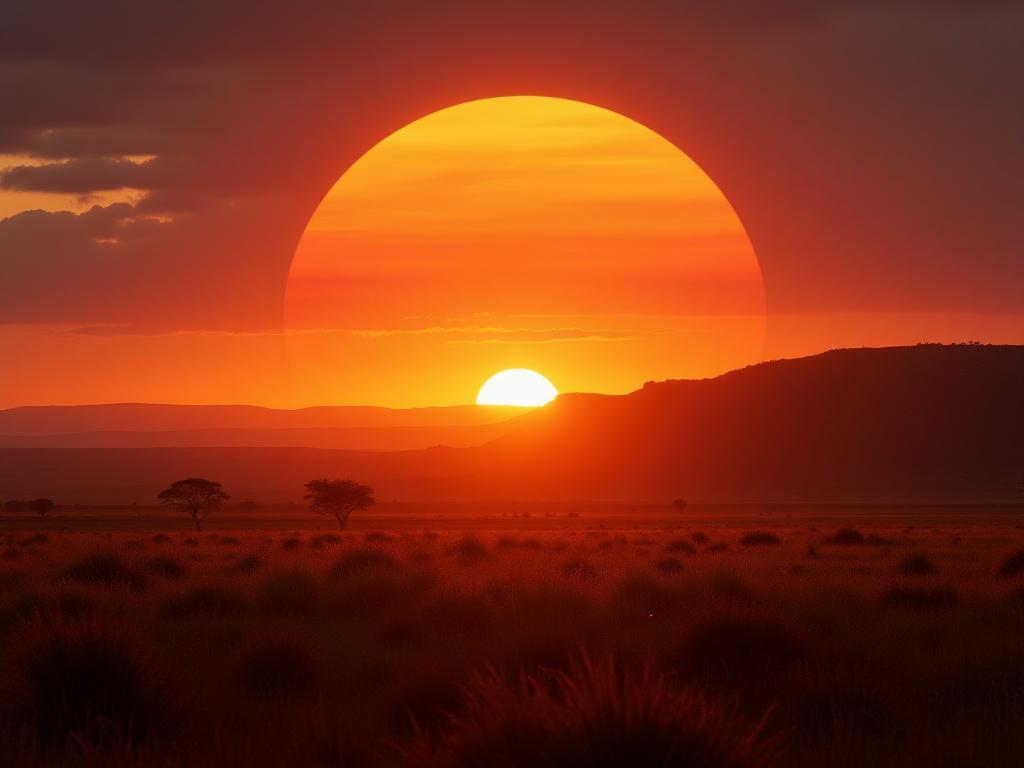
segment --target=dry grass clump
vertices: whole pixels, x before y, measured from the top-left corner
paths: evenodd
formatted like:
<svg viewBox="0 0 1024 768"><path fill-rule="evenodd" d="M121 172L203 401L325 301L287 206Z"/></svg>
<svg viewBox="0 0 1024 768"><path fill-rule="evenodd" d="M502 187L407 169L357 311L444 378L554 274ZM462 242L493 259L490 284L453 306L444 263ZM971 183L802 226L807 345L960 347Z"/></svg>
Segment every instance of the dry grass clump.
<svg viewBox="0 0 1024 768"><path fill-rule="evenodd" d="M996 570L996 575L1001 578L1010 578L1024 575L1024 549L1020 549L1006 555L999 565Z"/></svg>
<svg viewBox="0 0 1024 768"><path fill-rule="evenodd" d="M49 542L49 537L46 533L36 532L20 539L18 543L24 546L31 546L37 544L44 544Z"/></svg>
<svg viewBox="0 0 1024 768"><path fill-rule="evenodd" d="M901 562L899 567L899 571L902 575L909 576L920 576L935 573L937 569L930 559L925 554L918 552L907 554Z"/></svg>
<svg viewBox="0 0 1024 768"><path fill-rule="evenodd" d="M394 573L401 570L401 564L398 559L389 553L375 548L356 548L345 553L335 562L330 571L330 577L335 578L346 578L365 573Z"/></svg>
<svg viewBox="0 0 1024 768"><path fill-rule="evenodd" d="M162 544L167 543L171 541L171 537L163 533L157 533L151 538L152 543L157 544Z"/></svg>
<svg viewBox="0 0 1024 768"><path fill-rule="evenodd" d="M679 538L669 541L664 547L665 551L672 554L695 555L697 551L695 544L689 540Z"/></svg>
<svg viewBox="0 0 1024 768"><path fill-rule="evenodd" d="M543 677L522 674L515 684L493 671L479 677L465 690L466 705L449 722L432 745L425 738L403 762L408 765L459 768L474 766L529 766L537 768L572 766L685 766L689 768L746 768L773 764L777 749L761 737L761 729L739 718L731 707L691 691L677 689L669 678L657 675L647 666L637 675L621 672L611 659L598 664L585 658L566 671Z"/></svg>
<svg viewBox="0 0 1024 768"><path fill-rule="evenodd" d="M318 602L320 589L317 581L308 570L296 568L277 571L269 575L260 586L256 601L261 610L267 613L283 615L307 615L313 612Z"/></svg>
<svg viewBox="0 0 1024 768"><path fill-rule="evenodd" d="M381 531L371 531L364 535L364 542L369 543L388 543L394 541L394 537Z"/></svg>
<svg viewBox="0 0 1024 768"><path fill-rule="evenodd" d="M564 562L562 569L563 573L567 576L584 580L589 581L595 580L598 576L598 569L589 561L583 558L572 558Z"/></svg>
<svg viewBox="0 0 1024 768"><path fill-rule="evenodd" d="M510 535L502 535L498 537L494 547L496 551L509 551L521 546L518 537Z"/></svg>
<svg viewBox="0 0 1024 768"><path fill-rule="evenodd" d="M691 536L691 540L696 544L703 545L710 543L710 539L708 535L702 532L698 532L694 532Z"/></svg>
<svg viewBox="0 0 1024 768"><path fill-rule="evenodd" d="M781 539L775 534L768 531L752 531L744 534L740 539L740 543L745 546L768 546L781 544Z"/></svg>
<svg viewBox="0 0 1024 768"><path fill-rule="evenodd" d="M119 553L112 551L99 551L74 562L65 567L60 573L63 578L82 583L99 584L105 586L138 589L144 586L144 577L130 569L127 559Z"/></svg>
<svg viewBox="0 0 1024 768"><path fill-rule="evenodd" d="M278 638L259 642L244 651L237 666L237 678L246 694L252 697L273 699L305 696L315 693L319 688L320 674L318 666L306 646L294 638Z"/></svg>
<svg viewBox="0 0 1024 768"><path fill-rule="evenodd" d="M293 551L301 547L302 543L301 539L294 537L287 537L281 541L281 548L287 551Z"/></svg>
<svg viewBox="0 0 1024 768"><path fill-rule="evenodd" d="M16 643L11 719L15 736L40 750L129 750L165 742L177 734L184 712L166 674L147 650L118 625L97 619L73 620L52 617L38 618L26 625Z"/></svg>
<svg viewBox="0 0 1024 768"><path fill-rule="evenodd" d="M466 533L456 542L450 545L447 549L448 553L457 557L459 561L465 564L479 562L485 560L488 555L488 550L485 544L477 537L471 534Z"/></svg>
<svg viewBox="0 0 1024 768"><path fill-rule="evenodd" d="M823 543L832 545L845 546L854 546L864 544L866 540L863 534L855 528L847 527L838 529L833 535L823 539Z"/></svg>
<svg viewBox="0 0 1024 768"><path fill-rule="evenodd" d="M725 552L729 550L728 544L724 542L714 542L705 547L705 552L713 554L717 554Z"/></svg>
<svg viewBox="0 0 1024 768"><path fill-rule="evenodd" d="M250 554L241 557L234 563L233 570L244 574L251 575L264 566L264 562L260 557L254 554Z"/></svg>
<svg viewBox="0 0 1024 768"><path fill-rule="evenodd" d="M341 542L341 537L336 534L329 533L315 536L310 541L309 546L314 549L322 550L327 548L328 546L337 544Z"/></svg>
<svg viewBox="0 0 1024 768"><path fill-rule="evenodd" d="M881 601L885 606L915 611L930 611L950 608L958 602L958 596L955 590L949 586L917 587L898 585L889 588L882 595Z"/></svg>
<svg viewBox="0 0 1024 768"><path fill-rule="evenodd" d="M677 575L683 573L685 569L682 561L676 557L668 557L659 559L655 564L655 567L658 572L665 575Z"/></svg>
<svg viewBox="0 0 1024 768"><path fill-rule="evenodd" d="M146 574L162 578L175 579L182 579L185 575L185 567L177 560L168 556L156 556L147 559L142 563L141 570Z"/></svg>
<svg viewBox="0 0 1024 768"><path fill-rule="evenodd" d="M805 644L791 629L776 619L738 613L711 617L691 627L678 646L673 657L674 666L688 679L698 679L712 684L752 688L762 687L788 670L806 655Z"/></svg>
<svg viewBox="0 0 1024 768"><path fill-rule="evenodd" d="M163 610L166 614L178 618L189 616L203 616L226 617L241 613L245 608L245 601L239 592L219 585L205 584L190 589L179 595L170 598L163 603Z"/></svg>

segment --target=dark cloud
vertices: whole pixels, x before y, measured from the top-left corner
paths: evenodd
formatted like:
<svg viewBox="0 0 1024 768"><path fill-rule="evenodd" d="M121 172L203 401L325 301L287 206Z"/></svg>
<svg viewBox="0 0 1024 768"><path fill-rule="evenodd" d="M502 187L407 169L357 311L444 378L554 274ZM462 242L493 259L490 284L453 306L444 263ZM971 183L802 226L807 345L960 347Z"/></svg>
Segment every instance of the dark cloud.
<svg viewBox="0 0 1024 768"><path fill-rule="evenodd" d="M0 152L35 158L0 175L0 187L81 195L128 186L146 192L136 207L120 204L79 214L30 212L0 222L0 322L59 321L171 328L271 328L277 321L291 252L315 204L349 163L384 135L426 112L472 98L527 92L576 98L616 109L657 129L699 162L722 187L748 227L763 265L773 312L890 308L1024 311L1024 237L1017 222L1024 193L1024 102L1017 95L1024 72L1024 9L1012 2L603 2L297 2L266 8L241 1L156 4L110 1L6 0L0 8Z"/></svg>
<svg viewBox="0 0 1024 768"><path fill-rule="evenodd" d="M92 192L114 190L125 188L149 188L153 187L152 161L137 162L126 158L96 157L82 157L41 165L25 165L15 166L0 172L0 188L15 191L29 191L86 194Z"/></svg>

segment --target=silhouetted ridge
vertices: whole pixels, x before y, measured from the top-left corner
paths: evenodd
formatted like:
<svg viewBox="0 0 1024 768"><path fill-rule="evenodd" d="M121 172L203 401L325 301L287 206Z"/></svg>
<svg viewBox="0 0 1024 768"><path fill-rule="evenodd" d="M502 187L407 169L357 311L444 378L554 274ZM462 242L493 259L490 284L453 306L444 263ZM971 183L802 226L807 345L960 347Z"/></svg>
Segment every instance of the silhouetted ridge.
<svg viewBox="0 0 1024 768"><path fill-rule="evenodd" d="M835 502L1024 500L1024 346L924 345L914 347L838 350L810 357L761 363L711 379L653 383L622 397L571 393L514 420L504 435L483 446L380 453L278 448L103 450L0 449L0 494L13 498L88 496L87 500L148 498L170 477L194 474L218 478L236 497L297 499L302 485L311 475L356 477L378 489L381 499L436 500L513 499L667 501L679 497L694 501L826 501Z"/></svg>

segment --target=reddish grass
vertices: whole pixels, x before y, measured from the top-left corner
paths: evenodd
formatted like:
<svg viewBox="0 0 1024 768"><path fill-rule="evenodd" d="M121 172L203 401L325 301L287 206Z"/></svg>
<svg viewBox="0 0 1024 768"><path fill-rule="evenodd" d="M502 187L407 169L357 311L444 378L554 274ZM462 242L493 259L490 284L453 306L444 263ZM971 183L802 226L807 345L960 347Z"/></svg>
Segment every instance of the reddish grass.
<svg viewBox="0 0 1024 768"><path fill-rule="evenodd" d="M620 671L612 658L596 664L584 656L566 673L541 676L522 674L515 683L492 671L477 677L465 692L465 705L451 717L434 744L422 740L418 749L407 754L405 764L456 768L490 765L553 768L567 766L686 766L694 768L742 768L774 764L777 747L761 737L761 726L739 718L728 704L673 685L670 678L655 674L649 665L637 674Z"/></svg>

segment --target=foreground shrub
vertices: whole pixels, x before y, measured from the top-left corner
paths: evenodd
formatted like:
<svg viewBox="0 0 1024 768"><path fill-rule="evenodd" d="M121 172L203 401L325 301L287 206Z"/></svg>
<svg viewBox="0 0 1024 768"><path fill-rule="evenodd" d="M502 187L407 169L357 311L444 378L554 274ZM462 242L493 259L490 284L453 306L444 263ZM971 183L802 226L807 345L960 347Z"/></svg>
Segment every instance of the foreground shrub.
<svg viewBox="0 0 1024 768"><path fill-rule="evenodd" d="M422 741L404 763L411 765L451 767L494 766L549 768L568 766L686 766L690 768L737 768L772 764L775 749L760 736L760 726L751 726L736 716L731 708L690 691L676 689L668 678L655 675L648 666L638 676L620 672L611 659L598 665L585 658L566 673L555 673L548 679L523 675L515 685L493 672L477 679L465 690L465 708L452 717L433 746Z"/></svg>
<svg viewBox="0 0 1024 768"><path fill-rule="evenodd" d="M714 617L699 623L690 629L677 648L673 661L685 678L696 679L711 683L748 688L761 686L789 669L805 656L805 648L800 639L787 627L775 619L739 614Z"/></svg>
<svg viewBox="0 0 1024 768"><path fill-rule="evenodd" d="M74 562L64 568L60 573L63 578L83 583L94 583L106 586L118 586L130 588L141 588L144 584L144 579L130 569L126 559L118 553L109 551L100 551Z"/></svg>
<svg viewBox="0 0 1024 768"><path fill-rule="evenodd" d="M307 648L296 640L288 639L276 639L261 643L244 652L238 666L237 673L240 684L247 694L253 697L268 698L297 697L310 694L318 690L319 674L317 666Z"/></svg>
<svg viewBox="0 0 1024 768"><path fill-rule="evenodd" d="M1010 578L1024 575L1024 548L1008 554L999 565L996 571L996 575L1001 578Z"/></svg>
<svg viewBox="0 0 1024 768"><path fill-rule="evenodd" d="M907 576L912 576L927 575L933 573L937 570L932 562L927 556L922 553L911 553L904 558L900 564L899 569L900 573Z"/></svg>
<svg viewBox="0 0 1024 768"><path fill-rule="evenodd" d="M890 607L919 611L926 611L937 610L951 607L957 603L958 597L956 592L952 588L943 586L927 587L892 586L882 596L882 603Z"/></svg>
<svg viewBox="0 0 1024 768"><path fill-rule="evenodd" d="M14 709L11 718L16 736L40 749L59 750L71 747L124 750L165 741L173 736L182 721L182 710L165 674L148 652L117 625L92 619L78 620L37 618L27 625L18 641L14 669Z"/></svg>
<svg viewBox="0 0 1024 768"><path fill-rule="evenodd" d="M747 546L756 546L777 545L781 544L781 539L776 535L768 531L754 531L744 534L740 539L740 544Z"/></svg>
<svg viewBox="0 0 1024 768"><path fill-rule="evenodd" d="M850 546L861 545L865 543L865 538L861 532L854 528L847 527L837 530L832 536L824 538L824 543L833 545L846 546Z"/></svg>

